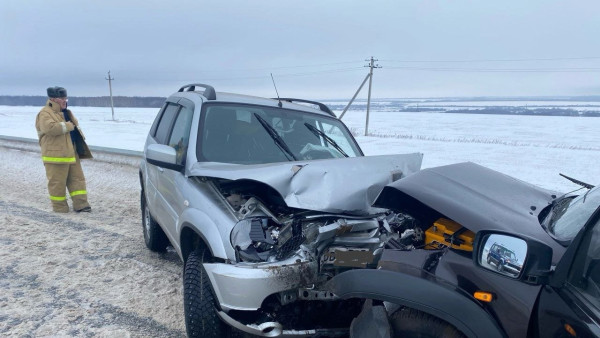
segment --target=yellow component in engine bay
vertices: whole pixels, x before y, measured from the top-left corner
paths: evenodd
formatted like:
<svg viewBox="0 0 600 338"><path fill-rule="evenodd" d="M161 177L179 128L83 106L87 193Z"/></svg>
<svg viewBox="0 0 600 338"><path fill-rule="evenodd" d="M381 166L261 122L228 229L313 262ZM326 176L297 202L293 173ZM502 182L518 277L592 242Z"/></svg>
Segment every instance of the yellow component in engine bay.
<svg viewBox="0 0 600 338"><path fill-rule="evenodd" d="M448 219L442 218L436 220L430 228L425 231L425 249L440 249L444 247L449 247L460 250L469 251L473 251L473 242L475 237L475 233L469 230L458 223Z"/></svg>

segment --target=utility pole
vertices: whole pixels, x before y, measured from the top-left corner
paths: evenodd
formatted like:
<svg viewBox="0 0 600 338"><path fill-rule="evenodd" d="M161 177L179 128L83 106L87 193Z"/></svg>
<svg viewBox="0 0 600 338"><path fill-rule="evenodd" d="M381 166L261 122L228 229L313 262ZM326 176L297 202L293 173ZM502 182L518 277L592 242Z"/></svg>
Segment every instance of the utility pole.
<svg viewBox="0 0 600 338"><path fill-rule="evenodd" d="M110 100L111 104L112 118L113 122L115 120L114 115L114 108L112 92L112 87L111 83L114 78L111 78L110 73L110 71L108 71L108 78L104 78L109 81Z"/></svg>
<svg viewBox="0 0 600 338"><path fill-rule="evenodd" d="M367 74L367 75L352 98L344 109L339 117L340 121L358 94L359 93L366 82L370 77L370 74Z"/></svg>
<svg viewBox="0 0 600 338"><path fill-rule="evenodd" d="M376 68L381 68L381 66L373 64L376 60L372 57L371 56L370 60L364 60L366 61L370 61L368 65L364 66L370 68L370 71L368 76L369 78L369 87L368 94L367 111L366 115L365 134L363 135L367 136L368 134L369 115L370 111L370 107L371 93L372 85L373 69Z"/></svg>

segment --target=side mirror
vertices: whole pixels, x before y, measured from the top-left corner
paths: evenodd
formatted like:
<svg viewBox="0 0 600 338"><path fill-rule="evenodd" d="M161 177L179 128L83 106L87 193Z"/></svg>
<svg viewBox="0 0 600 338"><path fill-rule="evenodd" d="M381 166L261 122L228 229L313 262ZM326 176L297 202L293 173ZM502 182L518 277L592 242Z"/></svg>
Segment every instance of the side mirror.
<svg viewBox="0 0 600 338"><path fill-rule="evenodd" d="M177 157L176 150L169 146L161 144L151 144L146 149L145 156L148 163L161 167L178 171L180 171L183 169L183 165L177 163L176 159Z"/></svg>
<svg viewBox="0 0 600 338"><path fill-rule="evenodd" d="M483 248L479 256L479 264L486 269L496 271L501 274L514 278L518 278L521 274L523 268L523 264L527 255L527 243L522 239L506 235L496 234L491 234L484 239Z"/></svg>
<svg viewBox="0 0 600 338"><path fill-rule="evenodd" d="M537 284L545 284L550 271L552 256L552 249L545 244L532 239L521 237L517 235L495 232L482 231L477 234L475 241L474 256L475 264L485 269L493 271L509 278L521 280L528 283Z"/></svg>

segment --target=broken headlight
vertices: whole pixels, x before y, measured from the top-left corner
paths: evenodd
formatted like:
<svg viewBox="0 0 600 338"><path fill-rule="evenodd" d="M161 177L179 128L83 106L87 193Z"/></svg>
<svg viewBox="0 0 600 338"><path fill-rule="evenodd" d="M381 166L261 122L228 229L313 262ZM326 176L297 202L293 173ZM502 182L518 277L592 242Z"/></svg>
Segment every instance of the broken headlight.
<svg viewBox="0 0 600 338"><path fill-rule="evenodd" d="M299 223L293 222L283 225L278 223L267 217L254 217L241 220L234 227L231 233L230 239L232 245L235 249L239 261L257 262L270 261L283 258L293 251L297 249L301 243L305 240Z"/></svg>

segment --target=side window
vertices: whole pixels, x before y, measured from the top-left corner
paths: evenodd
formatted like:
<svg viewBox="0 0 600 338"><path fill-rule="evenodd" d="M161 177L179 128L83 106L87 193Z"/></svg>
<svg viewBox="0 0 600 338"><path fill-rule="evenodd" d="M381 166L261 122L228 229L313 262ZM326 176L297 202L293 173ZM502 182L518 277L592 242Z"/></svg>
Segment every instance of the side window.
<svg viewBox="0 0 600 338"><path fill-rule="evenodd" d="M167 103L165 103L161 108L157 114L157 115L151 127L150 132L149 132L152 137L155 137L158 124L162 116L167 105Z"/></svg>
<svg viewBox="0 0 600 338"><path fill-rule="evenodd" d="M162 144L166 144L166 140L170 130L173 121L180 106L172 103L169 103L164 112L158 124L156 132L155 139L158 143Z"/></svg>
<svg viewBox="0 0 600 338"><path fill-rule="evenodd" d="M569 283L575 287L587 301L600 310L600 219L598 219L592 229L586 233L580 244L579 250L576 255L575 262L569 276Z"/></svg>
<svg viewBox="0 0 600 338"><path fill-rule="evenodd" d="M175 149L177 155L176 159L178 164L183 164L187 150L189 142L189 137L193 114L193 110L186 107L182 107L175 121L171 135L167 144Z"/></svg>

